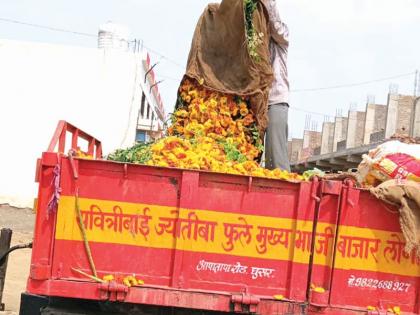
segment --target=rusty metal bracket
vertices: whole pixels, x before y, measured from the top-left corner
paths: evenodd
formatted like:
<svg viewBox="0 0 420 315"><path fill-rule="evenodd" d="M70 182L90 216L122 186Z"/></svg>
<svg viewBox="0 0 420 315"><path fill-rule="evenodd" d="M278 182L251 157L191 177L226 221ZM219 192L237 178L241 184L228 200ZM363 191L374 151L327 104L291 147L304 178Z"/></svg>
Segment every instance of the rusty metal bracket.
<svg viewBox="0 0 420 315"><path fill-rule="evenodd" d="M260 301L261 300L257 297L244 293L243 294L233 295L232 294L231 301L233 305L233 311L237 313L247 314L250 313L256 313L257 311L257 307Z"/></svg>
<svg viewBox="0 0 420 315"><path fill-rule="evenodd" d="M100 295L100 299L104 301L106 300L114 302L124 302L128 292L128 287L122 284L118 284L117 282L113 281L109 282L107 282L98 284Z"/></svg>

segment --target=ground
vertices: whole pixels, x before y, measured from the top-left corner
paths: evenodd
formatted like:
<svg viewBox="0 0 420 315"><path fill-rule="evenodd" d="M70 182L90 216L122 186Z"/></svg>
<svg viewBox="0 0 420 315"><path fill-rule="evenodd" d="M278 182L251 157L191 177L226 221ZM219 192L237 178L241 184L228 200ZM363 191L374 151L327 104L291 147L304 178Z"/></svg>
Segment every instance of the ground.
<svg viewBox="0 0 420 315"><path fill-rule="evenodd" d="M9 257L5 288L4 287L3 301L6 307L6 312L0 312L0 315L14 315L19 311L20 297L20 293L25 291L26 281L28 277L31 257L31 249L22 249L12 252ZM12 241L12 245L23 244L28 243L32 241L35 216L31 209L20 209L8 206L9 205L0 205L0 228L9 228L13 230Z"/></svg>

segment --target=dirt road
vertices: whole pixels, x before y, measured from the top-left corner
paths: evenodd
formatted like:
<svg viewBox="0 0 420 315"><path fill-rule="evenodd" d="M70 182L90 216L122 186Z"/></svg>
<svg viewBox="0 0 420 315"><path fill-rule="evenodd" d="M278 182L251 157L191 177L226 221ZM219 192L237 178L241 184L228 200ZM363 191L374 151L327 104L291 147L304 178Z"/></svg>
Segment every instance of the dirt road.
<svg viewBox="0 0 420 315"><path fill-rule="evenodd" d="M8 266L6 277L6 281L3 298L3 303L5 303L7 314L14 314L19 311L20 297L20 293L25 291L26 282L29 272L31 253L30 249L15 250L9 257ZM12 246L18 244L24 244L32 241L35 216L31 209L20 209L8 206L9 205L0 205L0 228L11 228L13 231L12 242Z"/></svg>

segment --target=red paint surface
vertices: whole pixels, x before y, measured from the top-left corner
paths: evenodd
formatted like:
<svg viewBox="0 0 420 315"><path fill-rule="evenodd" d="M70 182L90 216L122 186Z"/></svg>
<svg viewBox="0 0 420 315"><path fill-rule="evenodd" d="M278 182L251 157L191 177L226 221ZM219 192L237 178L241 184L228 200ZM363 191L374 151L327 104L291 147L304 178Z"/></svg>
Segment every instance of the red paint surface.
<svg viewBox="0 0 420 315"><path fill-rule="evenodd" d="M309 314L353 314L357 312L365 312L368 305L383 307L396 304L409 314L419 314L419 277L408 277L354 270L342 270L334 267L334 256L329 257L329 266L303 264L290 261L272 260L236 256L148 248L133 246L91 243L92 250L99 274L117 273L122 276L134 273L145 280L146 286L139 288L130 288L124 298L124 302L211 310L228 311L232 308L232 295L244 294L244 298L258 299L257 314L284 314L288 312L298 312L299 304L310 303ZM276 180L258 179L240 176L130 165L101 161L76 160L75 164L79 177L77 181L81 198L98 199L218 211L222 217L225 212L315 221L316 193L320 199L318 222L399 232L398 214L388 211L389 207L370 196L368 192L349 188L340 182L302 183L289 183ZM55 215L47 213L47 206L52 194L52 170L57 163L61 164L61 186L63 195L74 196L76 184L68 159L52 153L44 153L39 173L38 207L28 292L41 295L103 300L104 296L98 288L98 284L83 280L71 271L71 267L89 271L86 255L81 242L55 240ZM196 272L197 263L203 259L209 261L263 267L277 269L273 279L259 279L257 283L242 275L214 274L210 272ZM353 274L359 276L412 283L412 290L406 294L348 287L347 280ZM312 294L308 302L306 298L308 280L326 289L326 293L319 296ZM284 295L288 301L275 301L273 295ZM312 278L308 279L309 270L312 270Z"/></svg>

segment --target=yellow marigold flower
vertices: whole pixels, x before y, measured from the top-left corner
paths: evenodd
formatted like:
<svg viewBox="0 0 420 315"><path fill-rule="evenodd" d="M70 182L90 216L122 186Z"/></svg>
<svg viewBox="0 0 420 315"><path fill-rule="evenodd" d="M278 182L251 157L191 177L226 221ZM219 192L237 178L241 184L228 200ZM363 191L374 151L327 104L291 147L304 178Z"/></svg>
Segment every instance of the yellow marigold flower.
<svg viewBox="0 0 420 315"><path fill-rule="evenodd" d="M237 120L236 125L239 132L243 132L243 124L242 120Z"/></svg>
<svg viewBox="0 0 420 315"><path fill-rule="evenodd" d="M188 117L188 112L184 109L180 110L179 110L175 112L175 116L184 118Z"/></svg>
<svg viewBox="0 0 420 315"><path fill-rule="evenodd" d="M218 118L218 113L215 111L211 111L209 114L209 119L213 121L217 121L219 117Z"/></svg>
<svg viewBox="0 0 420 315"><path fill-rule="evenodd" d="M224 128L228 128L232 119L229 117L224 116L221 120L220 124L221 122L221 124Z"/></svg>
<svg viewBox="0 0 420 315"><path fill-rule="evenodd" d="M192 99L197 98L199 94L197 90L193 89L194 90L189 91L188 95L191 96Z"/></svg>
<svg viewBox="0 0 420 315"><path fill-rule="evenodd" d="M199 112L204 113L207 111L207 105L204 103L200 103L199 106Z"/></svg>
<svg viewBox="0 0 420 315"><path fill-rule="evenodd" d="M239 105L234 101L234 96L211 91L199 85L201 83L193 80L185 80L179 89L179 94L182 100L188 105L175 111L176 122L167 129L168 137L158 141L151 146L152 158L145 164L166 167L173 167L208 170L225 173L257 176L290 180L301 180L302 176L278 170L270 171L260 167L255 160L260 153L256 146L249 127L255 122L255 117L250 113L246 101L241 101ZM228 144L237 148L247 161L242 163L227 160L224 144ZM140 158L143 156L141 151L135 154ZM236 118L238 114L242 114L240 118ZM256 143L260 145L262 141Z"/></svg>
<svg viewBox="0 0 420 315"><path fill-rule="evenodd" d="M210 99L208 103L208 106L212 108L217 108L218 103L217 100L213 99Z"/></svg>
<svg viewBox="0 0 420 315"><path fill-rule="evenodd" d="M325 289L321 287L315 287L317 288L313 289L314 292L321 293L325 293Z"/></svg>
<svg viewBox="0 0 420 315"><path fill-rule="evenodd" d="M104 276L103 276L102 280L109 282L114 280L115 279L113 275L106 275Z"/></svg>

